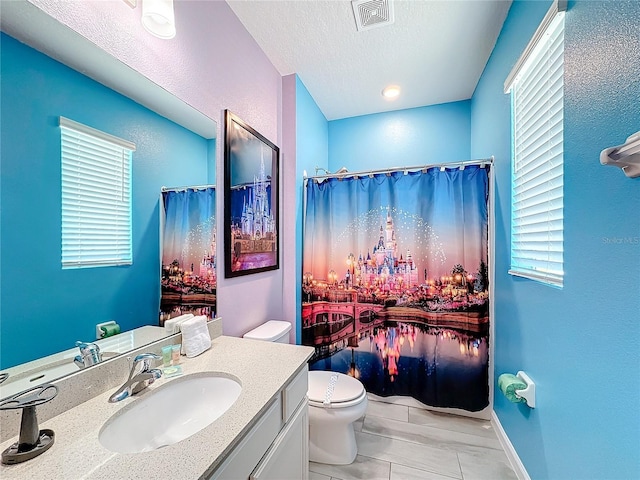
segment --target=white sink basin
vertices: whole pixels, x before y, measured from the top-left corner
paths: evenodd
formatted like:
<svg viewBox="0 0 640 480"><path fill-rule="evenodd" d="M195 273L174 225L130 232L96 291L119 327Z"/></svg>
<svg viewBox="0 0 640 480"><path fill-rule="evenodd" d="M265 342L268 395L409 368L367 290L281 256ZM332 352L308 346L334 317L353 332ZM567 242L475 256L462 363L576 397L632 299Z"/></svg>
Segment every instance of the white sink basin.
<svg viewBox="0 0 640 480"><path fill-rule="evenodd" d="M234 404L241 392L241 386L238 380L213 373L201 373L178 378L137 399L128 406L115 414L108 420L99 432L99 441L106 448L117 453L133 453L149 451L173 444L189 437L209 425L223 414Z"/></svg>

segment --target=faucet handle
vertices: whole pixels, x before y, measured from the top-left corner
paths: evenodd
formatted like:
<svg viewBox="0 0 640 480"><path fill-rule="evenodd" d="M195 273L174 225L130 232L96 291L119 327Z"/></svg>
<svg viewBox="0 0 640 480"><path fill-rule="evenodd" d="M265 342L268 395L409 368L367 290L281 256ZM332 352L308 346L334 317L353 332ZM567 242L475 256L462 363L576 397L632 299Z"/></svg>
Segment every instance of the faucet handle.
<svg viewBox="0 0 640 480"><path fill-rule="evenodd" d="M144 354L140 354L135 357L134 358L134 362L138 362L142 360L149 359L153 359L158 360L162 358L161 356L153 353L142 353Z"/></svg>
<svg viewBox="0 0 640 480"><path fill-rule="evenodd" d="M142 362L141 372L148 371L151 365L151 360L158 360L162 358L161 356L153 353L144 353L136 356L133 361L132 372L138 364Z"/></svg>

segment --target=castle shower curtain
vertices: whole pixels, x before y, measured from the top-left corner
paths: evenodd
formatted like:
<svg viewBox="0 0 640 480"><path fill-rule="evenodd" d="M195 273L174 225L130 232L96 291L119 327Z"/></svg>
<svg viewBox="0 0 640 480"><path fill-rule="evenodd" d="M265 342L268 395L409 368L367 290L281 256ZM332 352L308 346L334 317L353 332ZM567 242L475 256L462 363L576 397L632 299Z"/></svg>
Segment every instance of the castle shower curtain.
<svg viewBox="0 0 640 480"><path fill-rule="evenodd" d="M211 317L215 316L216 304L216 245L215 188L209 187L201 189L195 188L162 191L162 204L164 218L162 236L161 297L160 314L160 326L164 325L165 320L186 313Z"/></svg>
<svg viewBox="0 0 640 480"><path fill-rule="evenodd" d="M432 168L415 172L398 172L307 181L302 288L302 343L316 348L310 364L311 370L332 370L355 376L361 380L368 392L381 396L411 396L426 405L480 411L489 405L488 347L489 343L488 252L488 220L489 166L471 165L461 169Z"/></svg>

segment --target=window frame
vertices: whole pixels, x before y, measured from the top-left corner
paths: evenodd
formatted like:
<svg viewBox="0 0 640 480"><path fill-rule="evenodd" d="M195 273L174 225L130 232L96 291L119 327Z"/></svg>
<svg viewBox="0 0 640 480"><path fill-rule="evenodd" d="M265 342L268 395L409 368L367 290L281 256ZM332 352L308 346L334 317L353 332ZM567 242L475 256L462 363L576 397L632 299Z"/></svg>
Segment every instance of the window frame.
<svg viewBox="0 0 640 480"><path fill-rule="evenodd" d="M512 122L510 264L509 274L534 280L551 286L562 287L564 282L563 210L564 184L564 151L563 146L564 124L563 116L564 88L564 14L567 2L556 0L549 10L505 82L504 92L511 95L511 116Z"/></svg>
<svg viewBox="0 0 640 480"><path fill-rule="evenodd" d="M132 213L132 162L136 144L61 116L59 120L61 147L61 258L62 269L71 269L129 265L133 264Z"/></svg>

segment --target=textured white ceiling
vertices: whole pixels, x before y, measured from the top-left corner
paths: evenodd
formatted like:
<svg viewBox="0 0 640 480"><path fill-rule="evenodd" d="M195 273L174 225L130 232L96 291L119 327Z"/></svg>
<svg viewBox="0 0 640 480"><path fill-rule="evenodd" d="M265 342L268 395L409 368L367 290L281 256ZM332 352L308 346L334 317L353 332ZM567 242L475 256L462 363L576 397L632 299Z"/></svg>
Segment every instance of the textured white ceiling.
<svg viewBox="0 0 640 480"><path fill-rule="evenodd" d="M395 22L388 26L357 32L350 0L287 0L275 1L253 0L226 0L234 12L282 75L297 73L328 120L380 112L463 100L471 97L494 46L512 0L394 0ZM385 100L380 93L389 84L401 85L402 95L394 101Z"/></svg>
<svg viewBox="0 0 640 480"><path fill-rule="evenodd" d="M55 0L2 0L1 30L13 37L143 105L153 111L207 138L216 138L217 122L184 100L187 96L176 91L174 84L181 82L172 79L170 72L163 76L154 73L153 69L162 73L169 70L166 66L174 56L158 57L149 54L166 46L165 41L151 36L142 29L138 16L124 1L78 2L62 2ZM192 69L184 68L184 63L189 59L181 58L179 64L186 71L195 76ZM121 55L122 50L128 55Z"/></svg>

